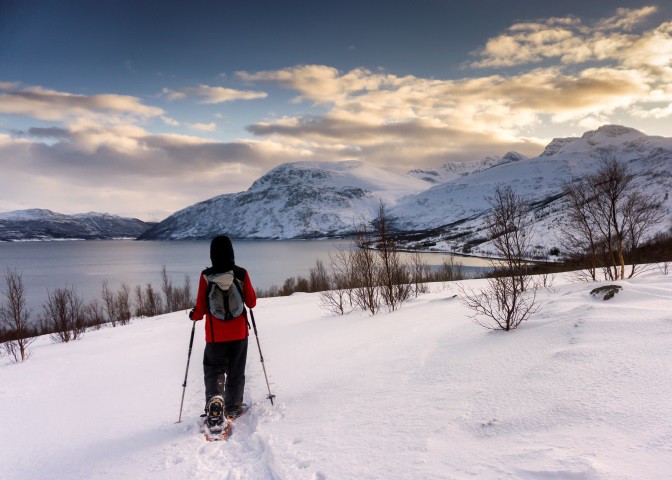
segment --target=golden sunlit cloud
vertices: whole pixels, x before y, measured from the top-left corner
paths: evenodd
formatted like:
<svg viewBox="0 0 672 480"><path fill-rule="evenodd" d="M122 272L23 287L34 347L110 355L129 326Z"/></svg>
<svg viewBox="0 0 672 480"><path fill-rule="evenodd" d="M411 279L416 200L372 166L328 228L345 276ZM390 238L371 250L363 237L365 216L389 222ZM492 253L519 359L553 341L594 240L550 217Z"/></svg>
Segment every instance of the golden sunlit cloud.
<svg viewBox="0 0 672 480"><path fill-rule="evenodd" d="M221 87L213 87L206 85L200 85L197 87L191 87L174 90L166 88L162 89L162 94L166 96L169 100L181 100L186 98L191 95L202 97L201 103L208 104L215 104L239 100L250 100L266 98L268 95L264 92L239 90Z"/></svg>

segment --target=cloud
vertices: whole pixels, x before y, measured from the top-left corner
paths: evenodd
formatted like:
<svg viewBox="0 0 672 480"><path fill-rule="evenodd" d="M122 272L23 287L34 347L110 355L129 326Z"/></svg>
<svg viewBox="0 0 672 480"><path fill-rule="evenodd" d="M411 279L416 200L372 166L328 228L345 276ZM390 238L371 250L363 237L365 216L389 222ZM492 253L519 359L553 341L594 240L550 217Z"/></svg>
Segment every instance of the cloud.
<svg viewBox="0 0 672 480"><path fill-rule="evenodd" d="M618 8L615 15L611 17L599 20L594 27L600 30L609 30L622 29L628 31L633 29L636 25L657 12L657 7L653 6L646 6L639 9Z"/></svg>
<svg viewBox="0 0 672 480"><path fill-rule="evenodd" d="M293 86L304 100L329 103L330 110L322 115L289 117L256 123L247 128L255 135L281 141L303 142L317 150L329 144L351 146L341 150L348 158L357 157L369 160L372 151L388 153L387 162L398 166L406 164L404 156L409 156L420 165L434 159L448 159L462 151L477 151L471 146L482 145L486 153L502 153L504 148L519 147L525 154L533 154L540 146L534 142L521 140L527 130L539 124L545 115L559 122L593 116L629 106L647 97L651 90L650 78L636 70L605 68L591 68L570 76L557 68L538 69L512 76L497 75L450 80L431 79L376 73L363 69L357 71L324 75L328 79L329 90L337 93L328 100L314 83L305 82L306 75L314 78L317 71L330 72L330 68L319 69L314 66L301 66L276 72L264 72L260 75L248 75L249 78L277 79L280 84ZM290 74L297 75L294 81Z"/></svg>
<svg viewBox="0 0 672 480"><path fill-rule="evenodd" d="M199 123L189 124L188 126L190 129L208 132L211 132L215 130L217 126L216 123L212 122L210 123Z"/></svg>
<svg viewBox="0 0 672 480"><path fill-rule="evenodd" d="M269 95L265 92L255 91L239 90L221 87L213 87L201 84L197 87L182 88L177 90L171 90L165 87L161 92L170 100L179 100L187 98L189 96L197 96L203 98L199 103L210 104L215 104L239 100L250 100L266 98Z"/></svg>
<svg viewBox="0 0 672 480"><path fill-rule="evenodd" d="M0 113L27 116L46 121L54 121L86 117L93 118L105 116L123 121L123 117L131 116L144 119L159 116L165 114L162 109L145 105L137 97L113 94L85 95L62 92L51 90L38 86L23 86L17 83L2 82L0 86Z"/></svg>
<svg viewBox="0 0 672 480"><path fill-rule="evenodd" d="M368 69L361 68L342 74L336 68L324 65L302 65L274 71L264 71L253 73L242 71L235 73L240 78L249 82L268 82L276 84L295 90L301 93L300 99L308 99L318 102L330 102L339 97L356 92L374 91L389 83L397 83L400 78L390 75L372 75Z"/></svg>
<svg viewBox="0 0 672 480"><path fill-rule="evenodd" d="M538 154L542 140L536 139L532 132L541 124L570 124L572 129L597 126L598 122L607 123L615 112L634 116L667 117L672 96L672 21L642 32L634 31L657 10L653 6L639 9L619 9L613 16L585 25L579 18L568 16L513 24L504 34L489 40L479 54L482 58L474 66L508 66L555 61L556 65L524 70L511 74L472 76L451 80L402 75L360 68L344 72L327 65L303 65L257 72L237 72L237 77L249 82L271 83L298 92L294 102L311 102L327 108L326 113L315 115L306 114L256 122L247 129L257 136L309 149L317 154L382 162L399 169L412 162L422 166L453 159L475 160L486 153L503 153L504 149L514 148L526 154Z"/></svg>
<svg viewBox="0 0 672 480"><path fill-rule="evenodd" d="M155 135L141 128L90 124L79 128L66 128L52 127L29 130L19 137L0 134L0 156L3 160L3 174L0 178L0 192L13 202L71 212L97 210L115 213L131 212L144 217L146 211L158 210L173 212L190 204L224 193L245 190L255 179L278 164L309 157L310 152L269 141L243 140L224 142L185 135L169 134ZM45 143L46 138L57 141Z"/></svg>
<svg viewBox="0 0 672 480"><path fill-rule="evenodd" d="M488 40L482 49L473 53L482 59L469 64L473 67L504 67L542 62L549 59L558 59L565 64L574 64L597 60L618 60L627 63L647 61L636 55L636 50L641 50L641 42L648 44L647 38L659 34L655 30L641 33L631 33L633 29L657 11L656 7L648 6L638 9L619 8L614 16L598 20L590 26L585 26L577 19L568 18L564 19L552 18L548 20L514 24L504 33Z"/></svg>

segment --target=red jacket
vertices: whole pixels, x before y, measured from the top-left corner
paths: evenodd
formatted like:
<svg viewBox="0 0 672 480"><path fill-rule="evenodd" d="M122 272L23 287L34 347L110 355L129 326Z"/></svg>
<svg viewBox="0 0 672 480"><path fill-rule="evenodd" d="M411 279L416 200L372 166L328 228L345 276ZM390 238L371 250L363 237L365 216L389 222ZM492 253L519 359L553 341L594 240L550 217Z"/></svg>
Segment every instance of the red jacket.
<svg viewBox="0 0 672 480"><path fill-rule="evenodd" d="M201 320L205 315L206 319L205 326L206 342L210 343L217 342L225 342L245 339L249 335L246 315L246 311L238 317L232 320L224 321L218 319L207 313L208 309L206 299L207 281L203 273L200 278L196 305L194 309L193 320ZM249 276L246 271L243 286L243 300L246 306L253 309L256 305L256 294L250 280Z"/></svg>

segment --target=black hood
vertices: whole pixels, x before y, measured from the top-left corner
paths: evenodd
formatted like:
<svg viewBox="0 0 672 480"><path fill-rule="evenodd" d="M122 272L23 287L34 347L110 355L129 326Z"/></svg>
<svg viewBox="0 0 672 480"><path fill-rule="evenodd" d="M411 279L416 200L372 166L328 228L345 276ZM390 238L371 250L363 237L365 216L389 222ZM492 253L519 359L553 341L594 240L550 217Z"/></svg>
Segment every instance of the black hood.
<svg viewBox="0 0 672 480"><path fill-rule="evenodd" d="M230 238L224 235L215 237L211 242L210 249L210 256L213 268L217 271L220 272L231 270L235 264L234 251Z"/></svg>

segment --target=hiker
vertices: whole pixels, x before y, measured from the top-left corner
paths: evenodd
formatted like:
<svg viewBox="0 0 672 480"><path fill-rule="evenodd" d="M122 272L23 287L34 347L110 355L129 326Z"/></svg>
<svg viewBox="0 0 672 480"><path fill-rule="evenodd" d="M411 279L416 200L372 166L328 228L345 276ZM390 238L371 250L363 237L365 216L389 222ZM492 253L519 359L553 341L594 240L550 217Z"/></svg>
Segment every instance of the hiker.
<svg viewBox="0 0 672 480"><path fill-rule="evenodd" d="M249 332L246 307L252 308L256 306L256 295L247 272L244 268L235 265L233 246L229 237L222 235L211 240L210 251L212 266L202 271L200 279L196 305L188 315L193 322L205 318L206 345L203 359L207 424L212 427L222 425L224 416L231 419L236 418L244 412L243 397L245 382L245 372Z"/></svg>

